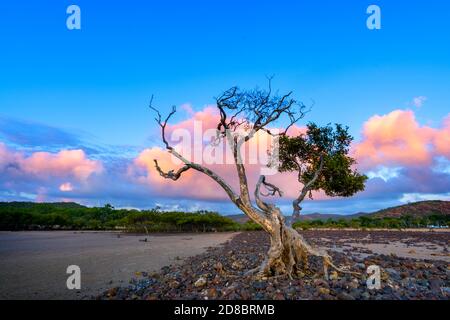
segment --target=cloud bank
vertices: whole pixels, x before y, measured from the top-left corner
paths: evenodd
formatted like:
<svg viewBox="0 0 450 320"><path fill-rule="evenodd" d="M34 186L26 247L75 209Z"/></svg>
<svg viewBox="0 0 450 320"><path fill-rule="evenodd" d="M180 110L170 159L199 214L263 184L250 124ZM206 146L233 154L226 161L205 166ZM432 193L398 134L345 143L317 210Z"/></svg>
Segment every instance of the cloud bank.
<svg viewBox="0 0 450 320"><path fill-rule="evenodd" d="M102 153L91 148L64 148L65 140L68 146L84 143L60 129L27 128L26 132L41 132L40 138L32 139L32 135L20 136L19 131L25 127L24 122L12 121L0 131L0 167L0 200L22 200L51 201L71 200L93 205L101 205L109 201L117 206L136 207L151 207L156 205L170 207L183 203L184 209L203 208L231 211L224 192L210 178L192 170L184 173L181 179L175 182L162 178L155 169L153 159L157 159L164 170L176 169L173 159L161 146L154 145L132 152L136 147L127 146L123 153L116 147L104 157L94 156ZM326 213L332 210L370 210L392 204L420 199L447 199L450 188L450 114L443 118L440 126L435 128L419 124L412 110L395 110L387 114L371 116L362 126L361 137L351 146L351 153L358 161L358 170L367 174L369 178L365 191L349 199L328 199L321 193L314 195L318 201L304 204L306 209L314 210L321 205ZM214 106L207 106L202 110L196 112L189 106L189 118L169 125L167 129L168 137L183 129L195 135L195 123L201 123L203 132L216 127L218 115ZM270 181L281 187L288 199L296 196L300 186L293 174L278 174L270 177ZM233 164L212 164L207 165L237 189L237 177ZM261 165L251 163L247 168L250 189L253 188L260 173ZM53 136L55 143L45 146L44 142L46 135ZM290 214L290 202L284 201L279 204ZM30 151L29 145L40 147L48 151ZM266 138L262 132L256 140L259 145ZM298 134L304 128L294 127L293 133ZM193 156L197 151L192 144L190 152ZM202 146L209 144L206 138Z"/></svg>

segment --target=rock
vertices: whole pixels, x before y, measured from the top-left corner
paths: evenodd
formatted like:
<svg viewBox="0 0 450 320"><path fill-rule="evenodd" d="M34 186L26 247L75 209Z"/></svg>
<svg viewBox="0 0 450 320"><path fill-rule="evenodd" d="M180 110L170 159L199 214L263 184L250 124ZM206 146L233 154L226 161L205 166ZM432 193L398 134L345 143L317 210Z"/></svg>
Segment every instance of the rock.
<svg viewBox="0 0 450 320"><path fill-rule="evenodd" d="M343 300L355 300L355 298L351 295L344 292L340 292L337 296L338 299Z"/></svg>
<svg viewBox="0 0 450 320"><path fill-rule="evenodd" d="M362 290L360 289L354 289L348 294L351 296L355 299L359 299L361 296Z"/></svg>
<svg viewBox="0 0 450 320"><path fill-rule="evenodd" d="M267 282L265 281L256 281L252 283L253 288L257 290L262 290L266 289L267 285Z"/></svg>
<svg viewBox="0 0 450 320"><path fill-rule="evenodd" d="M173 289L176 289L180 287L180 283L178 281L174 280L169 282L169 287Z"/></svg>
<svg viewBox="0 0 450 320"><path fill-rule="evenodd" d="M408 278L409 274L408 272L402 272L401 271L400 276L402 279Z"/></svg>
<svg viewBox="0 0 450 320"><path fill-rule="evenodd" d="M194 286L198 288L200 287L204 287L207 283L207 281L204 277L200 277L196 282L195 280Z"/></svg>
<svg viewBox="0 0 450 320"><path fill-rule="evenodd" d="M151 294L147 296L146 299L147 300L159 300L159 298L157 294Z"/></svg>
<svg viewBox="0 0 450 320"><path fill-rule="evenodd" d="M223 290L223 297L226 297L227 299L231 299L231 297L234 293L235 294L236 289L239 287L239 283L238 282L234 282L231 284Z"/></svg>
<svg viewBox="0 0 450 320"><path fill-rule="evenodd" d="M332 271L329 275L329 279L332 280L337 280L338 278L338 273L336 271Z"/></svg>
<svg viewBox="0 0 450 320"><path fill-rule="evenodd" d="M366 268L365 264L363 263L357 263L356 262L355 267L361 270L365 270Z"/></svg>
<svg viewBox="0 0 450 320"><path fill-rule="evenodd" d="M224 272L222 263L220 262L216 262L218 263L214 264L214 267L215 271L221 274Z"/></svg>
<svg viewBox="0 0 450 320"><path fill-rule="evenodd" d="M274 300L285 300L285 299L284 295L280 292L277 292L273 297Z"/></svg>
<svg viewBox="0 0 450 320"><path fill-rule="evenodd" d="M237 260L233 262L231 266L234 270L242 270L244 267L243 263Z"/></svg>
<svg viewBox="0 0 450 320"><path fill-rule="evenodd" d="M205 295L207 298L212 299L216 299L218 296L218 292L216 288L211 288L204 290L203 295Z"/></svg>
<svg viewBox="0 0 450 320"><path fill-rule="evenodd" d="M384 270L392 276L399 276L399 272L396 270L392 268L387 268Z"/></svg>
<svg viewBox="0 0 450 320"><path fill-rule="evenodd" d="M314 285L317 287L322 287L329 288L329 286L328 282L322 279L315 279L314 281Z"/></svg>
<svg viewBox="0 0 450 320"><path fill-rule="evenodd" d="M219 285L221 283L221 279L219 275L216 275L212 281L211 283L214 285Z"/></svg>
<svg viewBox="0 0 450 320"><path fill-rule="evenodd" d="M449 296L450 296L450 287L442 287L441 290L444 295Z"/></svg>
<svg viewBox="0 0 450 320"><path fill-rule="evenodd" d="M349 288L356 289L360 286L359 281L356 279L352 279L352 280L349 284L349 286L348 284Z"/></svg>
<svg viewBox="0 0 450 320"><path fill-rule="evenodd" d="M322 295L326 295L330 294L330 289L326 288L322 288L322 287L318 289L318 292Z"/></svg>
<svg viewBox="0 0 450 320"><path fill-rule="evenodd" d="M117 295L118 289L119 288L115 287L110 289L109 289L107 293L107 296L111 297L115 297Z"/></svg>
<svg viewBox="0 0 450 320"><path fill-rule="evenodd" d="M251 299L251 295L248 290L242 290L240 293L241 297L243 300L247 300Z"/></svg>
<svg viewBox="0 0 450 320"><path fill-rule="evenodd" d="M371 299L370 298L370 294L368 292L364 292L361 294L361 298L365 300Z"/></svg>
<svg viewBox="0 0 450 320"><path fill-rule="evenodd" d="M429 286L432 292L436 294L442 293L441 292L441 287L442 281L439 279L433 279L429 280Z"/></svg>

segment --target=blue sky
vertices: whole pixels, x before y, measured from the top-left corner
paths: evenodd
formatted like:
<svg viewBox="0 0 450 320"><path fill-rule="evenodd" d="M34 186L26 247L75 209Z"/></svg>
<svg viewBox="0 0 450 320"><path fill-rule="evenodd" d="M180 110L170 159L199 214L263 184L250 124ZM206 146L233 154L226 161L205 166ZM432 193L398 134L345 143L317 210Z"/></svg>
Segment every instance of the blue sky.
<svg viewBox="0 0 450 320"><path fill-rule="evenodd" d="M200 1L38 1L1 1L0 6L0 37L2 45L0 57L0 142L18 152L57 151L78 148L83 149L90 158L103 160L107 166L127 166L123 163L155 144L153 117L146 106L152 93L161 108L190 103L196 111L213 102L212 98L233 85L248 88L266 85L265 75L275 75L273 85L281 90L294 90L297 97L307 104L314 100L314 107L306 120L320 123L337 122L348 124L356 140L361 139L363 124L375 114L384 115L394 110L413 109L419 125L438 128L449 112L450 90L450 2L437 0L419 1ZM369 30L366 26L366 9L371 3L381 7L382 30ZM66 25L66 7L76 3L81 9L81 30L67 30ZM346 200L350 210L360 208L370 210L384 206L378 201L363 206L354 200ZM140 206L147 201L130 191L135 187L129 186L130 198L125 205ZM123 201L107 192L95 198L96 204L107 200L118 203ZM328 202L319 205L329 207L329 211L345 211L340 201L336 207ZM424 96L427 100L420 109L412 104L413 98ZM8 200L25 191L17 187ZM174 202L156 196L151 202ZM397 204L399 196L386 200L389 204ZM180 112L174 122L187 116ZM211 208L222 208L222 204L213 204ZM77 195L77 200L90 202L84 198ZM32 186L25 192L33 194Z"/></svg>

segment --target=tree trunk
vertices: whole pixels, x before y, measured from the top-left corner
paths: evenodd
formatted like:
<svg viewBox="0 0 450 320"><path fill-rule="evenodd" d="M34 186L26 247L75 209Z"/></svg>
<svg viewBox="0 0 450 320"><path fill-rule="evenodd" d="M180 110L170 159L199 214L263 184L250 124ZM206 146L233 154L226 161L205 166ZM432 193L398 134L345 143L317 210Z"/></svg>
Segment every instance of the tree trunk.
<svg viewBox="0 0 450 320"><path fill-rule="evenodd" d="M293 201L293 213L291 218L290 223L291 226L300 219L300 213L301 209L302 209L300 205L300 201L297 199Z"/></svg>
<svg viewBox="0 0 450 320"><path fill-rule="evenodd" d="M267 218L271 227L267 231L270 237L270 247L266 258L260 267L250 271L251 273L256 272L261 276L273 276L286 275L290 277L301 276L307 272L308 268L308 258L312 255L323 258L324 277L328 279L328 267L331 263L330 256L325 252L311 247L298 232L286 224L282 215L278 208L272 207L269 213L267 211Z"/></svg>

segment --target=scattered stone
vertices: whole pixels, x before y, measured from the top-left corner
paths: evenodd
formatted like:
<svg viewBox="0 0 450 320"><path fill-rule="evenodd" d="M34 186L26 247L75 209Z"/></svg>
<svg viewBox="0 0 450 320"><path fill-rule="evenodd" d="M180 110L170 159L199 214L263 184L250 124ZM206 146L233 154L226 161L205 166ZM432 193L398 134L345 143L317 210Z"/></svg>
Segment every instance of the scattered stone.
<svg viewBox="0 0 450 320"><path fill-rule="evenodd" d="M215 271L221 274L222 273L224 272L222 263L221 262L217 262L214 266Z"/></svg>
<svg viewBox="0 0 450 320"><path fill-rule="evenodd" d="M265 277L257 278L244 275L246 271L259 266L264 259L269 248L269 238L264 232L247 232L239 234L222 246L208 249L205 253L184 259L182 263L164 267L157 273L138 272L129 284L123 282L121 287L111 288L97 298L122 300L139 299L154 300L165 299L195 299L199 300L224 299L296 299L382 300L389 299L431 299L448 300L450 296L450 268L448 261L442 260L438 257L432 260L421 260L414 258L399 257L392 254L385 255L373 253L350 246L349 243L374 243L385 244L402 241L415 246L419 243L431 243L442 246L448 243L450 234L390 231L386 232L370 232L370 239L366 231L345 231L341 230L331 231L310 230L301 232L308 242L319 247L328 247L334 243L337 251L329 250L335 265L346 267L353 271L357 271L362 275L358 277L329 269L329 281L324 280L321 259L314 257L309 258L310 270L293 279L286 277ZM378 265L381 269L382 287L378 290L369 290L365 283L368 276L365 272L368 265Z"/></svg>
<svg viewBox="0 0 450 320"><path fill-rule="evenodd" d="M332 271L329 275L330 280L337 280L338 278L338 273L336 271Z"/></svg>
<svg viewBox="0 0 450 320"><path fill-rule="evenodd" d="M241 270L245 267L244 266L240 261L234 261L232 264L232 268L235 270Z"/></svg>
<svg viewBox="0 0 450 320"><path fill-rule="evenodd" d="M194 284L194 286L198 288L199 287L203 287L207 284L207 280L204 278L202 277L198 279Z"/></svg>
<svg viewBox="0 0 450 320"><path fill-rule="evenodd" d="M115 297L117 295L118 289L119 288L115 287L110 289L107 291L107 296L111 297Z"/></svg>
<svg viewBox="0 0 450 320"><path fill-rule="evenodd" d="M326 288L319 288L318 290L320 294L324 295L328 295L330 293L330 289Z"/></svg>
<svg viewBox="0 0 450 320"><path fill-rule="evenodd" d="M343 300L356 300L354 299L356 298L351 295L344 292L340 292L337 296L338 299Z"/></svg>
<svg viewBox="0 0 450 320"><path fill-rule="evenodd" d="M176 289L180 287L180 282L179 282L175 280L169 282L169 287L173 289Z"/></svg>

